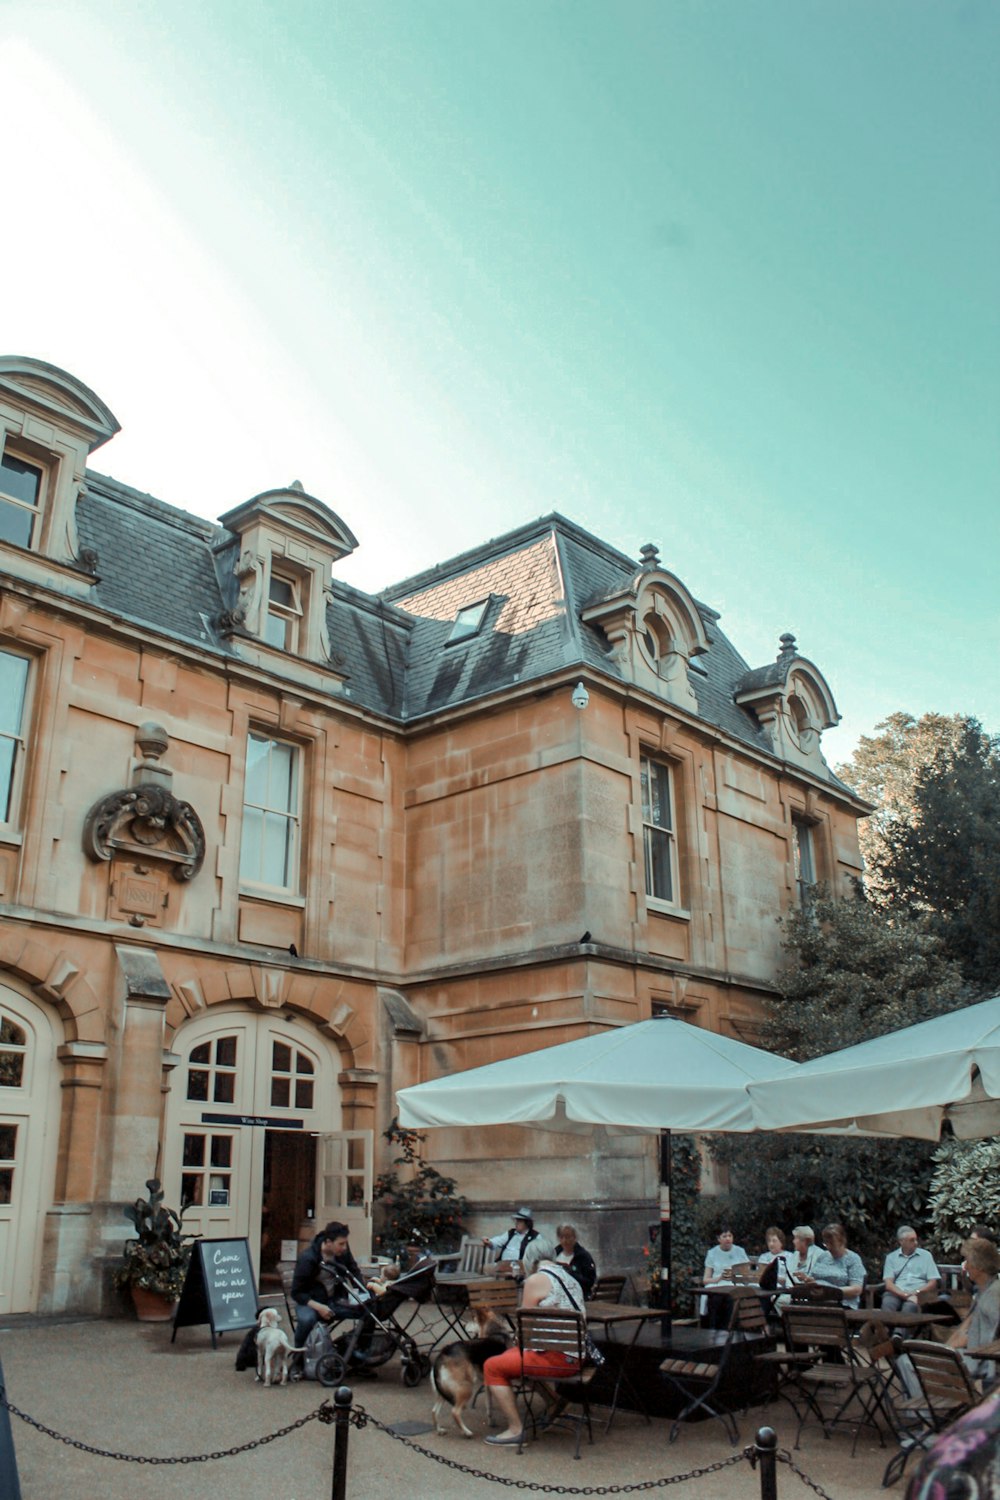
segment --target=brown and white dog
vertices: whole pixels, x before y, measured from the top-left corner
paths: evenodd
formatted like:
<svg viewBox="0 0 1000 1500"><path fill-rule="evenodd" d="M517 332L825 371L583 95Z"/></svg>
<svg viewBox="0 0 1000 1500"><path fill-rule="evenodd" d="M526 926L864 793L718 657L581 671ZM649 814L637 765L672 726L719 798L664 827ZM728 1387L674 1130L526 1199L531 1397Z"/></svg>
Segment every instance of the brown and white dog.
<svg viewBox="0 0 1000 1500"><path fill-rule="evenodd" d="M264 1308L258 1317L258 1330L256 1335L257 1357L257 1381L269 1387L277 1381L283 1385L288 1384L289 1360L295 1352L286 1335L279 1325L279 1314L275 1308Z"/></svg>
<svg viewBox="0 0 1000 1500"><path fill-rule="evenodd" d="M445 1402L451 1405L453 1419L464 1436L471 1438L475 1434L466 1426L463 1416L483 1382L483 1368L487 1359L505 1352L510 1342L506 1326L493 1308L476 1308L476 1335L464 1342L455 1342L439 1352L434 1361L431 1372L432 1385L437 1398L431 1411L437 1433L442 1434L447 1430L442 1424Z"/></svg>

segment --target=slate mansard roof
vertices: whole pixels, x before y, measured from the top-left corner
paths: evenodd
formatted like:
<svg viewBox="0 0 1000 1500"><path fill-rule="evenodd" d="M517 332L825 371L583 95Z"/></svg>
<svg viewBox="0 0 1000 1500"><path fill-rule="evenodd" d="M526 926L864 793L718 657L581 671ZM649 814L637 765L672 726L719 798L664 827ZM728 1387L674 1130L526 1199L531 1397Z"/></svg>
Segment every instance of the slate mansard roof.
<svg viewBox="0 0 1000 1500"><path fill-rule="evenodd" d="M611 680L622 675L601 629L581 622L583 606L623 589L641 565L555 512L371 596L333 578L327 616L333 668L352 703L405 724L555 673L597 672ZM96 552L94 602L114 616L228 658L240 655L239 638L223 633L219 619L235 602L237 538L220 526L184 512L90 470L76 512L81 547ZM689 663L700 718L760 753L773 754L769 740L751 712L737 705L732 695L751 670L721 630L716 611L698 603L710 648ZM487 600L482 623L476 635L448 644L458 610Z"/></svg>

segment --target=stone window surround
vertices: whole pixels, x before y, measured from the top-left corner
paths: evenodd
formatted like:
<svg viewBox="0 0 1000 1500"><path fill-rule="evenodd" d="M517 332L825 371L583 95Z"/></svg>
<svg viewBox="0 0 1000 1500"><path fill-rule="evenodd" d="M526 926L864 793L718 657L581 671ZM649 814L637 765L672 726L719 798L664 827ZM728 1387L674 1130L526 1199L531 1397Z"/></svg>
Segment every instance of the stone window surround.
<svg viewBox="0 0 1000 1500"><path fill-rule="evenodd" d="M15 730L3 733L2 738L15 741L9 782L0 785L0 837L8 839L20 830L20 813L23 799L26 771L28 732L31 723L35 665L32 654L23 650L13 650L4 642L0 642L0 655L21 660L26 663L24 691L19 722Z"/></svg>
<svg viewBox="0 0 1000 1500"><path fill-rule="evenodd" d="M669 760L643 752L640 757L640 806L642 823L644 886L647 905L672 909L678 905L679 862L677 848L676 799L674 789L674 768ZM666 773L665 780L668 804L666 822L656 821L653 815L651 794L648 817L642 793L643 773L647 775L651 793L651 785L654 768ZM650 887L653 874L653 843L666 841L670 896L657 895Z"/></svg>
<svg viewBox="0 0 1000 1500"><path fill-rule="evenodd" d="M298 653L303 623L308 620L309 574L276 562L272 554L268 571L266 596L262 605L260 635L265 641L278 649L293 653ZM286 603L274 597L275 582L285 585L291 596L291 603ZM280 622L280 628L284 638L280 643L270 639L269 633L273 628L271 621Z"/></svg>
<svg viewBox="0 0 1000 1500"><path fill-rule="evenodd" d="M0 444L3 458L17 461L38 473L38 488L34 502L30 504L9 492L3 474L0 470L0 508L8 509L16 516L30 517L28 539L24 542L8 541L7 545L22 546L28 550L38 550L39 541L46 510L47 497L50 486L51 456L35 452L35 445L30 444L24 445L8 439Z"/></svg>
<svg viewBox="0 0 1000 1500"><path fill-rule="evenodd" d="M303 901L301 870L304 843L305 773L305 747L293 738L275 732L274 727L250 722L247 726L245 736L243 811L243 825L241 829L239 891L241 895L301 905ZM245 813L248 806L257 808L258 804L247 801L247 766L251 737L287 747L294 752L294 808L283 809L260 805L262 811L273 816L284 816L292 825L294 845L291 859L293 878L289 884L274 884L251 878L244 873L242 866L245 829Z"/></svg>

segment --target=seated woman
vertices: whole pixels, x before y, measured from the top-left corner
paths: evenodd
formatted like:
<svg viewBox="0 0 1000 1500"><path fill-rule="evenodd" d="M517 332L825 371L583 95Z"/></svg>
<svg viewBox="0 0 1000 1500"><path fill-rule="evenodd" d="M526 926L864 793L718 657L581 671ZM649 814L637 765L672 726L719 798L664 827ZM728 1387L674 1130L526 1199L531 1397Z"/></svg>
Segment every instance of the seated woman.
<svg viewBox="0 0 1000 1500"><path fill-rule="evenodd" d="M560 1352L552 1350L534 1351L526 1349L522 1357L521 1351L515 1347L486 1360L483 1374L484 1382L507 1424L504 1430L485 1439L490 1445L514 1445L522 1442L522 1426L511 1381L522 1375L543 1380L547 1374L573 1374L579 1367ZM582 1289L566 1268L558 1265L553 1258L553 1248L542 1239L536 1239L528 1246L522 1259L526 1276L522 1290L521 1305L523 1309L553 1307L577 1312L586 1318Z"/></svg>
<svg viewBox="0 0 1000 1500"><path fill-rule="evenodd" d="M803 1282L811 1278L816 1262L824 1253L815 1243L815 1234L810 1225L795 1226L792 1232L792 1250L785 1255L785 1262L791 1285ZM775 1305L779 1308L788 1304L791 1299L788 1291L784 1291L779 1297Z"/></svg>
<svg viewBox="0 0 1000 1500"><path fill-rule="evenodd" d="M846 1307L855 1308L859 1306L866 1276L865 1267L859 1256L847 1247L847 1230L839 1223L833 1223L826 1226L821 1233L825 1249L816 1261L812 1274L800 1279L836 1287L840 1289L842 1304Z"/></svg>
<svg viewBox="0 0 1000 1500"><path fill-rule="evenodd" d="M590 1298L597 1279L597 1268L593 1258L577 1239L575 1227L570 1224L559 1225L556 1232L559 1247L554 1260L560 1265L565 1266L580 1284L585 1299Z"/></svg>
<svg viewBox="0 0 1000 1500"><path fill-rule="evenodd" d="M762 1286L777 1290L783 1290L791 1285L791 1274L789 1270L785 1236L778 1226L770 1226L765 1232L766 1251L759 1256L757 1262L758 1280ZM767 1273L767 1266L775 1266L774 1270Z"/></svg>
<svg viewBox="0 0 1000 1500"><path fill-rule="evenodd" d="M733 1281L733 1272L749 1272L749 1256L741 1246L735 1245L733 1229L728 1225L722 1225L719 1231L717 1245L709 1248L705 1257L703 1283L704 1287L731 1285ZM730 1310L724 1299L702 1296L699 1309L701 1317L710 1326L727 1326Z"/></svg>

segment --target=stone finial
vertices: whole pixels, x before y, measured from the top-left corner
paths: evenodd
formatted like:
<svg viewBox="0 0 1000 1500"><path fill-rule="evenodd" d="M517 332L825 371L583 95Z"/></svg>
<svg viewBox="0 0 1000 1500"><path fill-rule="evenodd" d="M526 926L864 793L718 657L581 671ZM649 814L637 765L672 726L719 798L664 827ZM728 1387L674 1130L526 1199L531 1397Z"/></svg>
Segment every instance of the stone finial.
<svg viewBox="0 0 1000 1500"><path fill-rule="evenodd" d="M135 744L143 759L132 771L132 785L136 787L153 783L170 789L172 782L172 773L166 766L159 763L169 745L169 736L162 726L154 722L145 722L135 731Z"/></svg>
<svg viewBox="0 0 1000 1500"><path fill-rule="evenodd" d="M640 550L640 559L643 567L648 569L655 568L659 562L659 549L654 543L647 543L642 546Z"/></svg>
<svg viewBox="0 0 1000 1500"><path fill-rule="evenodd" d="M139 726L135 734L135 742L145 759L154 763L160 759L166 751L169 745L169 736L162 726L154 722L148 721Z"/></svg>
<svg viewBox="0 0 1000 1500"><path fill-rule="evenodd" d="M788 632L784 632L780 637L780 649L778 657L779 661L797 655L796 636Z"/></svg>
<svg viewBox="0 0 1000 1500"><path fill-rule="evenodd" d="M304 488L300 480L294 479L288 487L290 491L294 491L305 494Z"/></svg>

